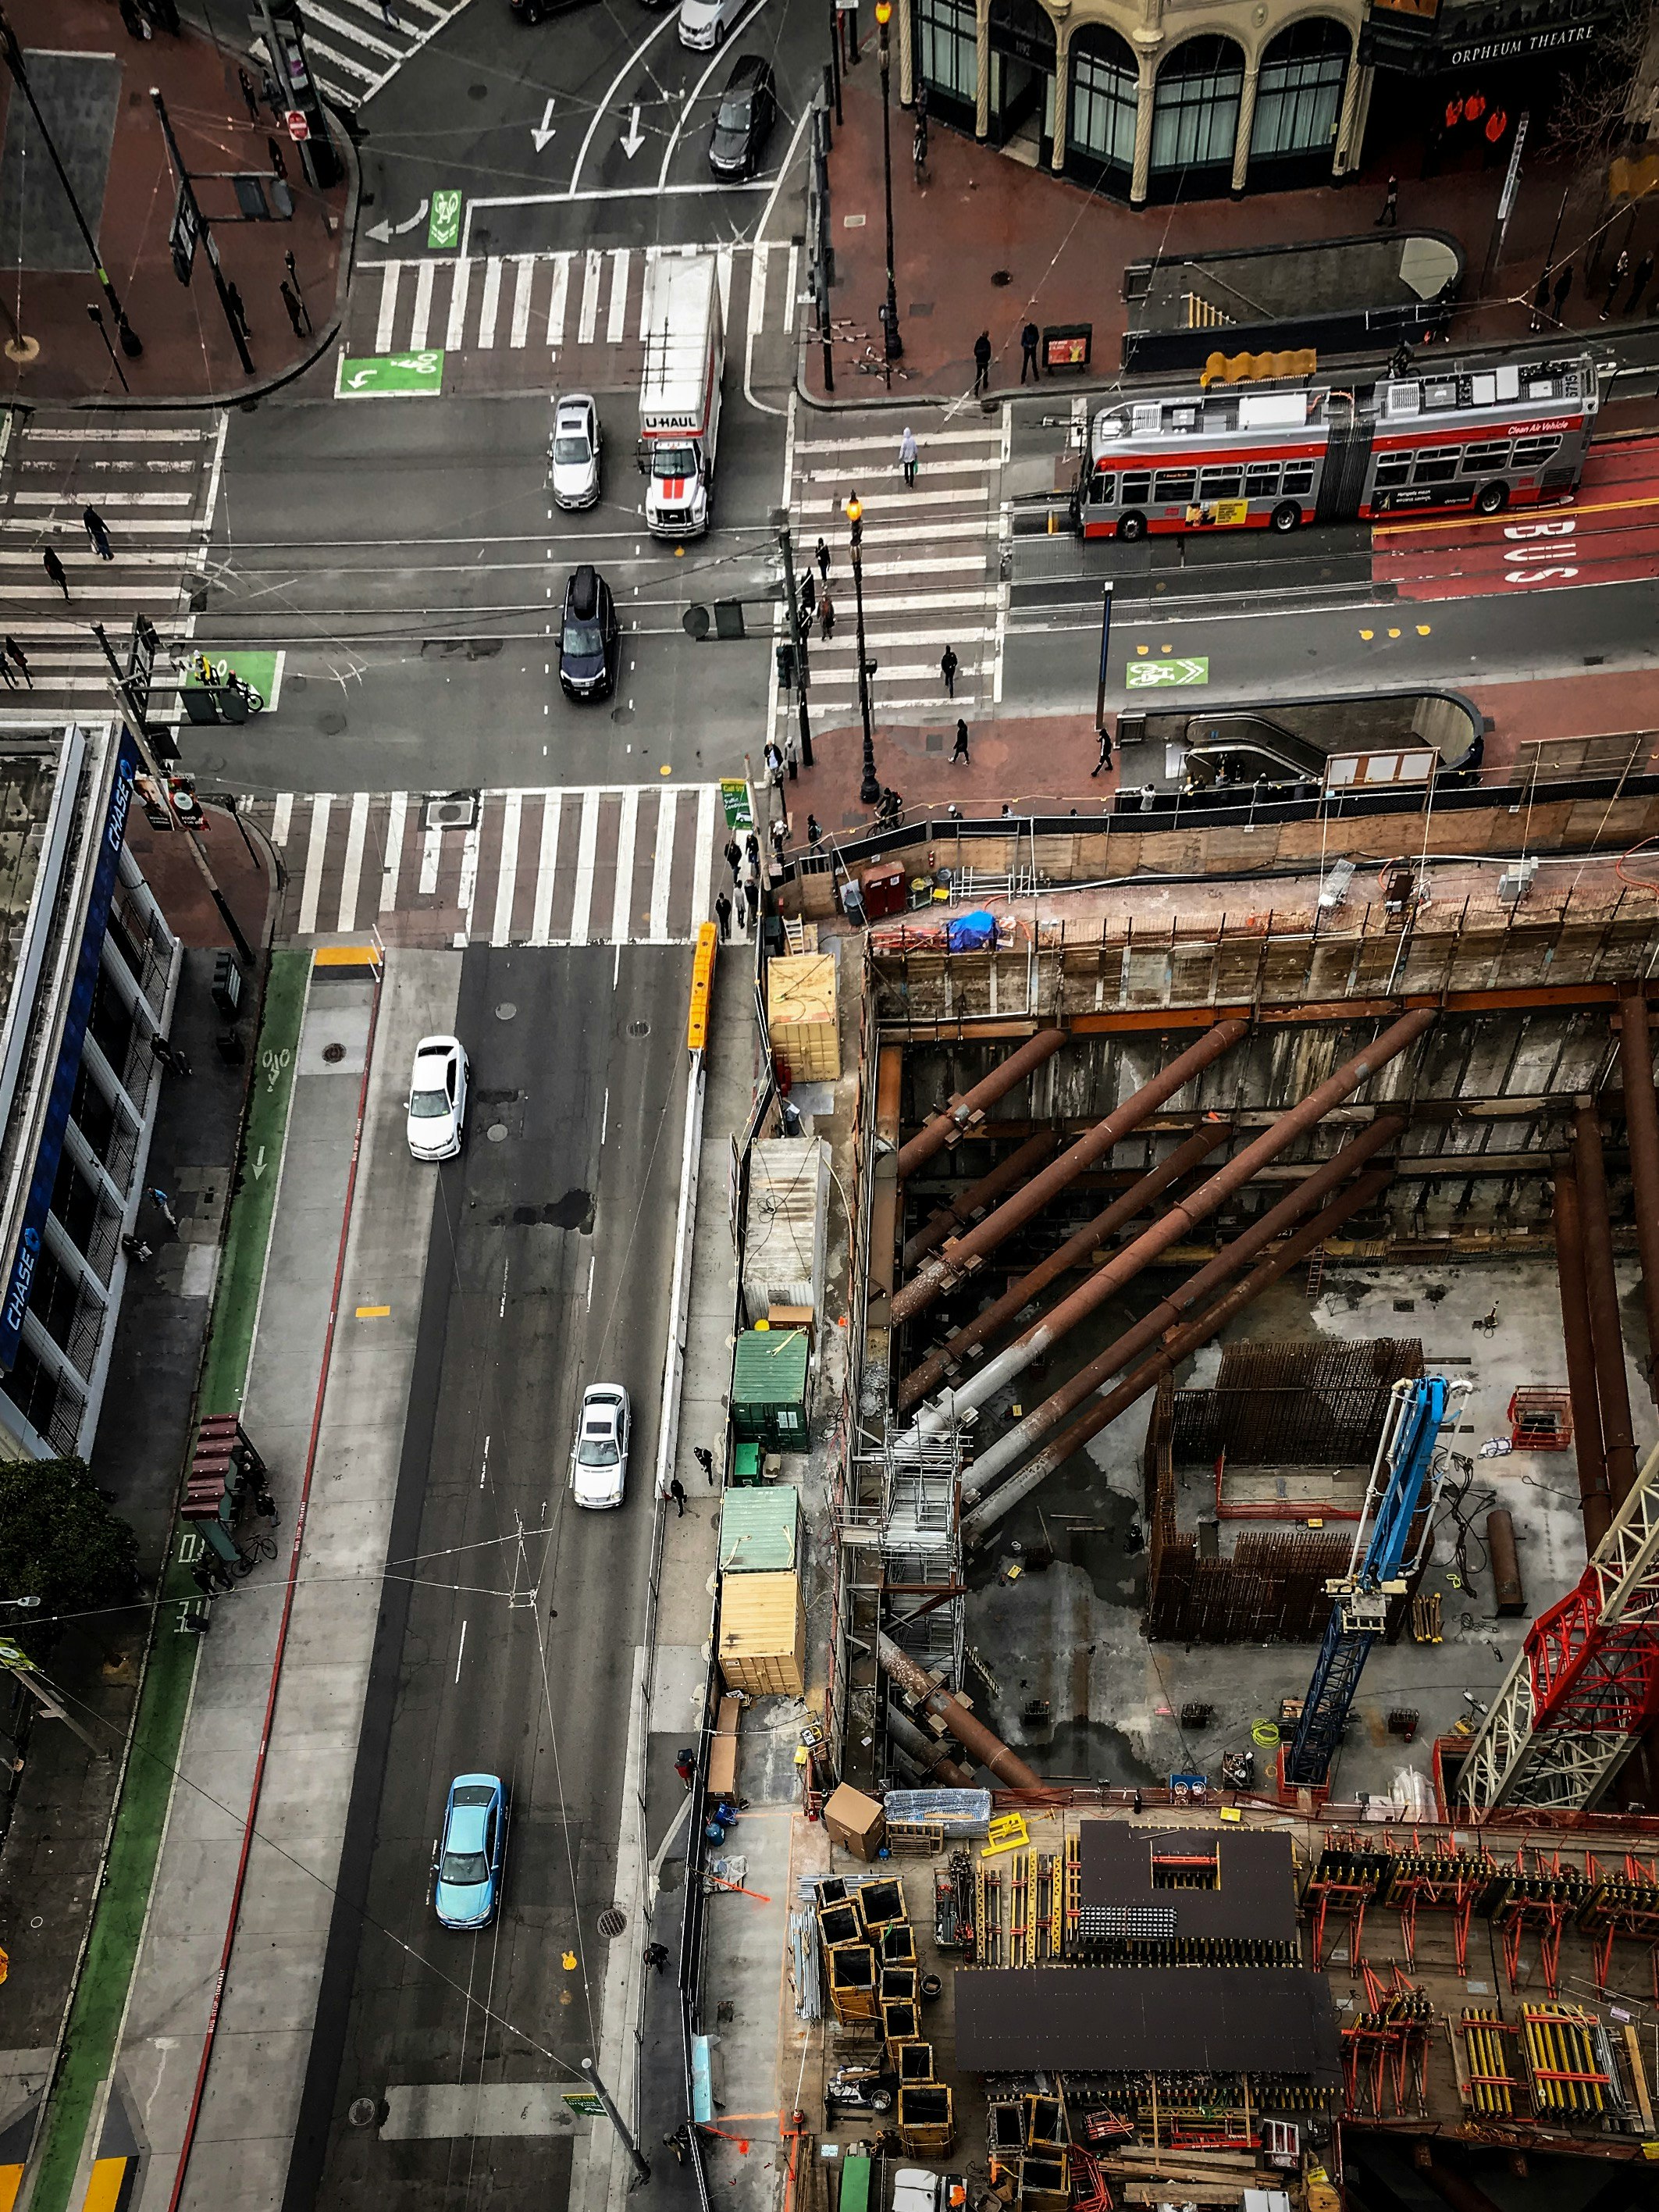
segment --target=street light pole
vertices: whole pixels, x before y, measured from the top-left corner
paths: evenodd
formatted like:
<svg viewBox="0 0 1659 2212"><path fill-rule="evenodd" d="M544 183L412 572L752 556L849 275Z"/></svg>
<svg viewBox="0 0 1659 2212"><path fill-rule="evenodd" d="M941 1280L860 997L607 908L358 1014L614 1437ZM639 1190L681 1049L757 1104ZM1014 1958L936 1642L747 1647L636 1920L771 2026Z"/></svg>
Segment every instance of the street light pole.
<svg viewBox="0 0 1659 2212"><path fill-rule="evenodd" d="M649 2181L652 2170L599 2075L592 2059L585 2057L580 2062L580 2069L599 2101L629 2155L635 2176L634 2186Z"/></svg>
<svg viewBox="0 0 1659 2212"><path fill-rule="evenodd" d="M874 807L881 799L881 787L876 769L866 644L861 559L862 506L854 492L843 505L850 526L850 555L855 590L855 619L859 694L863 733L862 780L860 791L860 804Z"/></svg>
<svg viewBox="0 0 1659 2212"><path fill-rule="evenodd" d="M890 363L902 356L903 349L898 323L894 266L895 254L890 115L890 27L893 0L876 0L882 99L884 167L885 202L886 293L884 316L884 359Z"/></svg>
<svg viewBox="0 0 1659 2212"><path fill-rule="evenodd" d="M16 34L3 13L0 11L0 55L29 109L88 250L97 278L110 308L122 349L131 359L142 356L143 343L129 324L90 228L76 199L54 141L46 126L23 64Z"/></svg>

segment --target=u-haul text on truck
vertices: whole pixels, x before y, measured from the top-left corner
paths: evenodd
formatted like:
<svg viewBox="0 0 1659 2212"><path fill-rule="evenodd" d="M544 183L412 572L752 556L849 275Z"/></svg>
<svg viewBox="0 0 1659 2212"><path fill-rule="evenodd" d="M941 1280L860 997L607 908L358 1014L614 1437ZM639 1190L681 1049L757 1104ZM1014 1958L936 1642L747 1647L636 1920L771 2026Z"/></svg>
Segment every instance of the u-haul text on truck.
<svg viewBox="0 0 1659 2212"><path fill-rule="evenodd" d="M662 538L701 536L708 527L724 365L724 337L717 259L713 254L694 257L659 256L648 269L644 369L641 386L640 465L647 477L644 511L649 532Z"/></svg>

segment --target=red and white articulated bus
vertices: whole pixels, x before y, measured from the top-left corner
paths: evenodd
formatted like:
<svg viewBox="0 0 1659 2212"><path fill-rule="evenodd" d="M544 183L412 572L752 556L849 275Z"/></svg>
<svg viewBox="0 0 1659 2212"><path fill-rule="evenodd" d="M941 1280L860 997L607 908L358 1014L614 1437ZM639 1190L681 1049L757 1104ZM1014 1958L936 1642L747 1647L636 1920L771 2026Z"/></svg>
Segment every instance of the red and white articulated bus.
<svg viewBox="0 0 1659 2212"><path fill-rule="evenodd" d="M1600 401L1596 368L1588 354L1558 360L1437 368L1349 389L1328 386L1244 385L1115 404L1093 416L1074 499L1082 535L1136 541L1147 534L1253 526L1285 534L1309 522L1470 511L1489 518L1507 509L1566 503L1580 482Z"/></svg>

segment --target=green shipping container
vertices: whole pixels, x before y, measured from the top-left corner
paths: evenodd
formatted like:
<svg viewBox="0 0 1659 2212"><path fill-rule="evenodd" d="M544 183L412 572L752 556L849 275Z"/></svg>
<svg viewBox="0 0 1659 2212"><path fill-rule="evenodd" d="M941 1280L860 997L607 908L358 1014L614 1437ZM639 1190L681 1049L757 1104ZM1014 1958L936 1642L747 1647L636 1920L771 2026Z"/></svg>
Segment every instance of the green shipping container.
<svg viewBox="0 0 1659 2212"><path fill-rule="evenodd" d="M805 1399L809 1352L808 1334L804 1329L748 1330L738 1336L734 1356L731 1402L732 1427L736 1437L775 1450L802 1450L807 1441Z"/></svg>
<svg viewBox="0 0 1659 2212"><path fill-rule="evenodd" d="M719 1566L723 1573L789 1572L797 1565L799 1492L792 1486L780 1484L728 1492L723 1503L720 1531Z"/></svg>

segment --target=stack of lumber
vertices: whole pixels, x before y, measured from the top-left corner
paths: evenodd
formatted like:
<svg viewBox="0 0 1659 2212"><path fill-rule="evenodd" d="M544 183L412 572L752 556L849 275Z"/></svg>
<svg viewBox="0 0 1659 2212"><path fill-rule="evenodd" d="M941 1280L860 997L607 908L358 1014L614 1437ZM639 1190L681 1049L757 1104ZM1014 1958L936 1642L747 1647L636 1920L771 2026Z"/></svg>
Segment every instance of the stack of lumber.
<svg viewBox="0 0 1659 2212"><path fill-rule="evenodd" d="M1131 2206L1152 2206L1175 2200L1220 2206L1242 2206L1246 2188L1284 2188L1285 2174L1263 2168L1249 2151L1191 2148L1156 2151L1148 2147L1127 2144L1097 2160L1103 2172L1121 2185L1112 2191L1120 2203Z"/></svg>

